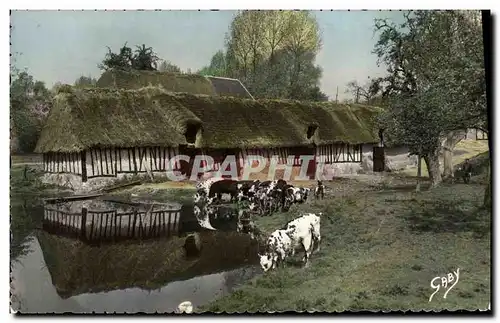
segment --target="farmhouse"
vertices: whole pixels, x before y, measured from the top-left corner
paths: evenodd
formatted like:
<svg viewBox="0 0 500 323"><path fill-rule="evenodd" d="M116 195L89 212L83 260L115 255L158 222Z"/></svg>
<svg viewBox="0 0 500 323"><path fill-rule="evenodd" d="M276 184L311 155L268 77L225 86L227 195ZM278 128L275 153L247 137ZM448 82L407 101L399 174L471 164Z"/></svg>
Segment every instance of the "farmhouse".
<svg viewBox="0 0 500 323"><path fill-rule="evenodd" d="M251 150L243 149L242 155L256 154L266 158L271 154L278 154L284 158L280 161L285 162L287 157L293 153L297 156L302 153L317 156L317 160L326 164L325 171L338 174L347 172L356 173L360 169L363 156L366 161L364 167L372 169L372 158L373 146L379 145L379 139L373 120L374 115L382 110L373 107L358 105L343 106L329 102L324 102L313 104L294 101L259 100L265 105L281 111L287 120L292 122L295 129L299 131L301 137L305 133L309 140L318 130L317 137L310 139L306 148L303 143L293 149L278 149L291 146L287 145L269 151L264 143L253 146ZM136 89L149 85L159 86L169 91L176 92L187 92L195 94L217 95L253 99L250 93L239 80L219 77L206 77L212 84L212 88L202 82L200 75L191 75L142 71L124 72L120 70L104 72L97 84L101 87L107 87L129 89ZM190 80L197 85L190 87L182 87L177 84ZM387 161L393 159L402 159L398 148ZM307 173L314 173L314 165L311 166ZM297 157L293 164L298 166L300 161ZM311 107L316 109L311 115ZM218 110L222 107L211 106ZM381 158L382 168L385 161ZM231 136L234 132L226 131ZM216 161L215 170L219 166ZM261 172L267 173L267 168ZM298 174L298 169L293 171ZM403 153L403 159L407 158ZM287 136L285 132L281 135Z"/></svg>
<svg viewBox="0 0 500 323"><path fill-rule="evenodd" d="M314 179L318 162L325 165L323 171L331 176L373 170L373 152L380 140L375 120L380 108L361 105L341 105L330 102L307 102L284 100L255 100L238 80L158 72L105 72L98 83L101 87L79 89L64 85L58 92L35 151L42 153L46 181L69 186L77 190L85 190L101 187L116 179L134 176L164 176L169 173L190 175L196 155L211 156L214 162L207 166L208 171L218 170L227 155L236 155L237 174L241 176L243 165L250 163L247 155L261 155L269 163L271 156L278 156L278 164L286 164L289 157L294 162L293 176L297 176L301 165L300 155L312 156L307 171L309 178ZM172 156L187 155L191 161L171 161ZM267 178L268 167L260 171ZM284 171L280 170L275 173L280 178Z"/></svg>
<svg viewBox="0 0 500 323"><path fill-rule="evenodd" d="M168 172L180 171L189 175L196 154L210 155L215 160L212 170L217 170L226 155L236 155L240 174L247 155L262 155L265 159L278 154L280 163L286 163L287 157L305 154L314 155L327 163L349 163L360 164L362 157L362 144L376 142L378 138L369 131L369 123L362 120L377 111L373 108L323 105L307 103L272 100L261 101L226 97L219 97L167 92L156 87L147 87L136 90L94 89L75 89L64 86L54 100L54 104L37 145L37 152L43 153L44 169L50 181L80 189L82 185L94 187L104 185L107 179L115 179L137 174L160 176ZM170 165L169 160L178 153L192 157L190 164L180 162ZM314 177L314 160L307 174ZM301 161L295 158L294 164L299 165Z"/></svg>
<svg viewBox="0 0 500 323"><path fill-rule="evenodd" d="M368 170L373 170L372 159L373 147L378 145L380 140L376 123L376 116L381 112L380 108L357 104L348 105L336 104L332 102L309 102L268 100L261 102L277 110L281 110L285 117L298 129L307 129L307 136L311 136L313 143L311 152L315 157L315 161L324 164L324 172L327 177L349 173L358 173L361 169Z"/></svg>

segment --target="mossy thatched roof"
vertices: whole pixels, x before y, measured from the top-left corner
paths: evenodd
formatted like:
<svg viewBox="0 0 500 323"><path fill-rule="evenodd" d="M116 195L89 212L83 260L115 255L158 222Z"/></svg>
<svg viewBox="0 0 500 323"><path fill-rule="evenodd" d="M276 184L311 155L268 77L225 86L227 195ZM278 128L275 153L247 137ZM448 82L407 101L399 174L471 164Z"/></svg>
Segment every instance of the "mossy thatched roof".
<svg viewBox="0 0 500 323"><path fill-rule="evenodd" d="M175 94L176 99L197 116L203 122L203 130L201 142L201 147L214 148L243 148L288 147L307 145L312 142L306 139L306 134L292 128L280 110L255 100L233 98L203 97L187 94Z"/></svg>
<svg viewBox="0 0 500 323"><path fill-rule="evenodd" d="M355 144L377 142L378 138L373 118L381 110L375 107L338 105L329 102L321 103L277 100L256 100L183 93L172 93L156 87L146 87L136 90L122 90L106 88L80 89L63 86L54 99L55 103L50 113L36 148L37 152L58 151L65 152L77 151L95 146L106 147L176 146L187 144L185 135L188 125L199 126L201 135L197 136L196 146L206 148L266 148L304 146L314 143L318 145L339 142ZM311 138L307 137L308 126L316 126L317 130Z"/></svg>
<svg viewBox="0 0 500 323"><path fill-rule="evenodd" d="M57 292L62 298L66 298L84 293L92 293L137 287L149 290L157 289L173 281L190 279L196 276L206 275L237 268L243 265L257 263L257 243L251 240L250 236L233 232L205 231L199 232L202 249L200 255L194 258L186 258L183 246L185 239L178 237L174 237L167 240L161 239L145 242L129 242L96 246L90 246L80 241L39 231L37 237L41 247L45 262Z"/></svg>
<svg viewBox="0 0 500 323"><path fill-rule="evenodd" d="M332 102L315 102L284 100L259 100L259 102L275 110L281 111L285 118L297 132L306 135L308 127L315 125L317 129L312 139L316 145L320 145L336 143L348 143L352 144L373 143L378 142L378 131L376 125L376 116L382 111L380 108L362 105L352 105L336 104Z"/></svg>
<svg viewBox="0 0 500 323"><path fill-rule="evenodd" d="M183 92L195 94L216 95L214 88L209 79L201 75L176 73L170 72L148 71L136 71L108 70L101 75L96 84L97 87L123 89L138 89L149 86L158 86L167 91L174 92Z"/></svg>
<svg viewBox="0 0 500 323"><path fill-rule="evenodd" d="M220 96L230 96L249 99L254 99L252 95L248 91L244 85L239 80L235 79L219 77L211 76L206 76L211 82L213 86L216 93Z"/></svg>
<svg viewBox="0 0 500 323"><path fill-rule="evenodd" d="M187 74L170 72L148 71L139 71L133 70L129 71L117 70L108 70L102 74L97 83L97 87L102 87L124 89L137 89L148 86L155 86L162 87L164 90L177 93L182 92L193 94L197 94L219 96L226 96L253 99L253 97L239 80L235 79L211 76L206 76L194 74Z"/></svg>
<svg viewBox="0 0 500 323"><path fill-rule="evenodd" d="M122 91L111 89L77 89L63 86L53 100L53 105L43 129L35 151L40 152L70 152L79 151L91 147L114 147L168 146L175 147L186 142L185 138L180 131L186 122L201 123L197 118L174 99L167 104L162 104L152 98L156 95L164 92L156 88L146 88L135 91Z"/></svg>

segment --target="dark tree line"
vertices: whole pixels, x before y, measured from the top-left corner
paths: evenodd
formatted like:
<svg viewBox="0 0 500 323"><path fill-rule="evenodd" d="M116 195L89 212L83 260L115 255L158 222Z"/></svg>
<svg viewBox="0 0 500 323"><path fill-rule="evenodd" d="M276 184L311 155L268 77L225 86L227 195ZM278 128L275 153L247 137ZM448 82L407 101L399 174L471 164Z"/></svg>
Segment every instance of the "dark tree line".
<svg viewBox="0 0 500 323"><path fill-rule="evenodd" d="M108 46L108 51L103 60L98 66L101 70L105 71L109 69L134 70L151 70L149 71L158 70L164 72L169 72L182 73L181 69L176 65L168 61L160 59L154 51L152 47L148 47L144 44L136 47L135 52L125 43L119 50L117 53L113 52ZM186 73L190 73L189 69Z"/></svg>
<svg viewBox="0 0 500 323"><path fill-rule="evenodd" d="M144 44L140 46L137 45L135 51L125 43L120 49L118 53L114 53L109 47L104 59L98 66L101 70L107 70L112 68L116 69L131 70L129 69L142 70L157 70L159 58L150 46L148 47Z"/></svg>
<svg viewBox="0 0 500 323"><path fill-rule="evenodd" d="M10 126L11 152L15 152L28 153L33 151L36 145L42 127L45 119L50 109L52 93L46 87L44 82L35 80L27 71L21 71L12 66L10 73Z"/></svg>

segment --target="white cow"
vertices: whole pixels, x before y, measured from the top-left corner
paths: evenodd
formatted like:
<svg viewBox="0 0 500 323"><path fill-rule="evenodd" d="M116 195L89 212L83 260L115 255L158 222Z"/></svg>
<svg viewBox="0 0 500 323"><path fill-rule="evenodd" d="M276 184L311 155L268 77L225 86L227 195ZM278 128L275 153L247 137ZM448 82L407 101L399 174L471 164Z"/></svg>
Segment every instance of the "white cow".
<svg viewBox="0 0 500 323"><path fill-rule="evenodd" d="M283 264L286 258L294 254L294 250L296 246L294 246L291 239L288 235L285 230L280 229L273 232L267 241L267 251L262 255L259 254L261 267L265 271L276 268L278 265Z"/></svg>
<svg viewBox="0 0 500 323"><path fill-rule="evenodd" d="M304 250L304 256L302 260L305 262L305 267L308 267L310 257L313 251L319 251L319 247L321 238L320 231L320 217L322 213L318 215L312 213L308 213L287 223L284 227L278 230L274 231L268 240L267 250L263 255L259 254L260 260L260 264L264 271L274 268L287 257L295 254L296 249L300 249Z"/></svg>

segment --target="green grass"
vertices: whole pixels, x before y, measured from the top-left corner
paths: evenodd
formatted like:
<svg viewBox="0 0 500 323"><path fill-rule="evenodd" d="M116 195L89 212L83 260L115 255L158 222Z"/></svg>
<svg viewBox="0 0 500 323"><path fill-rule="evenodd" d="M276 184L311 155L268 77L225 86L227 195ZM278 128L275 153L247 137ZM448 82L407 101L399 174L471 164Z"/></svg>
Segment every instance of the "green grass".
<svg viewBox="0 0 500 323"><path fill-rule="evenodd" d="M112 192L108 195L120 197L131 197L132 194L137 195L138 198L151 199L160 202L174 201L180 203L192 203L195 190L194 185L182 185L178 182L161 182L159 183L148 183L128 188L120 189Z"/></svg>
<svg viewBox="0 0 500 323"><path fill-rule="evenodd" d="M414 183L398 182L389 187L367 187L361 183L348 184L342 183L337 196L329 196L323 201L313 201L299 207L295 207L288 213L281 213L255 219L257 226L268 234L302 212L325 212L321 224L322 240L320 252L313 255L310 268L302 268L298 262L301 256L289 262L286 268L263 274L250 281L230 295L216 300L198 310L215 312L298 311L304 310L313 311L375 310L466 309L487 308L490 298L490 212L480 207L485 186L459 184L442 186L430 191L425 191L418 194L413 191ZM433 291L429 283L434 277L446 274L460 267L460 280L444 300L442 291L436 294L430 304L428 300Z"/></svg>
<svg viewBox="0 0 500 323"><path fill-rule="evenodd" d="M12 155L10 156L12 163L12 164L29 163L42 163L42 155L40 154L15 154L17 155Z"/></svg>
<svg viewBox="0 0 500 323"><path fill-rule="evenodd" d="M12 199L13 195L30 195L32 194L37 196L42 195L52 194L52 193L56 194L64 190L54 185L43 184L40 178L43 174L42 170L39 167L22 164L13 164L10 169L10 194Z"/></svg>

